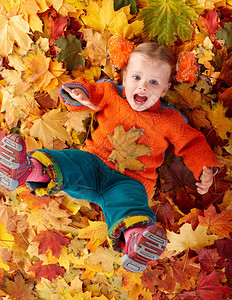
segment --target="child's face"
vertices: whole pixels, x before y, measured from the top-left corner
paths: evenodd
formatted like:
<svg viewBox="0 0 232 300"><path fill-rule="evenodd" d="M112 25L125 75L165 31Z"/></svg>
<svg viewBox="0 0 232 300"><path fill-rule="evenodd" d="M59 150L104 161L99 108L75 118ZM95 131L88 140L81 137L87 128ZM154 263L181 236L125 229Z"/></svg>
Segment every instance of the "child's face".
<svg viewBox="0 0 232 300"><path fill-rule="evenodd" d="M171 72L171 69L169 65L161 61L152 61L140 54L137 53L132 56L128 65L124 73L123 80L123 85L125 88L125 93L128 101L132 109L136 111L143 111L148 109L154 105L159 99L161 97L165 95L170 86L169 80Z"/></svg>

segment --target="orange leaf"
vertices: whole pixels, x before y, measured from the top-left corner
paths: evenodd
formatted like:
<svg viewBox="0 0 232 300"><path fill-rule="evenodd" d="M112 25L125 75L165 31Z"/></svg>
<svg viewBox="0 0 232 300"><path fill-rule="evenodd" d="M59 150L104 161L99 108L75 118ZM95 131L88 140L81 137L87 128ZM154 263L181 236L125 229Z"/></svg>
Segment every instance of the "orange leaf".
<svg viewBox="0 0 232 300"><path fill-rule="evenodd" d="M39 242L39 254L43 254L49 249L51 249L53 255L58 258L60 257L62 251L61 250L62 246L66 246L70 243L69 239L64 236L63 233L60 232L54 229L46 231L42 231L38 234L39 235L32 240L35 241Z"/></svg>
<svg viewBox="0 0 232 300"><path fill-rule="evenodd" d="M179 220L178 224L187 223L191 224L192 225L192 229L195 230L197 227L199 223L199 221L198 216L203 215L203 212L200 210L196 208L192 208L194 209L191 209L190 213L189 213Z"/></svg>
<svg viewBox="0 0 232 300"><path fill-rule="evenodd" d="M35 195L31 194L29 190L28 189L20 193L19 194L20 198L26 203L28 204L28 208L33 209L42 209L44 206L49 204L50 198L48 197L36 197Z"/></svg>
<svg viewBox="0 0 232 300"><path fill-rule="evenodd" d="M232 211L223 211L219 214L216 213L216 209L212 204L208 209L204 211L204 217L202 216L198 216L200 224L204 226L208 226L212 232L216 234L221 237L225 237L230 238L229 234L232 230L232 221L231 223L232 217Z"/></svg>

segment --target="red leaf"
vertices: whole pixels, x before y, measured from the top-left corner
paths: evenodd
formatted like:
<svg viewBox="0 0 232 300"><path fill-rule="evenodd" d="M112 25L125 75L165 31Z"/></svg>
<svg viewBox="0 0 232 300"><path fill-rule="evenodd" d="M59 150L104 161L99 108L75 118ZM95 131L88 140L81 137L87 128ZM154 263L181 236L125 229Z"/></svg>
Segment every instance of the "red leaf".
<svg viewBox="0 0 232 300"><path fill-rule="evenodd" d="M199 262L201 266L201 269L206 272L209 273L213 271L217 262L220 258L216 249L209 249L203 248L196 250L198 254L198 255L196 259L196 262Z"/></svg>
<svg viewBox="0 0 232 300"><path fill-rule="evenodd" d="M219 22L218 24L219 17L217 12L216 9L211 10L213 11L207 11L207 14L203 17L204 16L200 16L200 18L204 23L206 26L207 30L210 35L214 36L219 27Z"/></svg>
<svg viewBox="0 0 232 300"><path fill-rule="evenodd" d="M54 229L53 230L47 231L43 231L39 233L37 237L35 237L33 241L35 241L39 242L39 254L43 254L49 249L51 249L53 255L58 258L61 254L61 250L62 246L66 246L70 243L69 239L65 237L62 233Z"/></svg>
<svg viewBox="0 0 232 300"><path fill-rule="evenodd" d="M157 221L161 222L167 229L169 224L173 225L175 221L173 207L166 199L166 198L162 192L161 194L161 202L163 203L160 203L152 207L152 209L154 212L156 216Z"/></svg>
<svg viewBox="0 0 232 300"><path fill-rule="evenodd" d="M66 272L64 267L60 267L59 263L46 265L42 265L43 261L40 261L36 263L31 267L30 267L28 271L31 271L35 273L35 277L37 281L40 281L42 277L47 279L52 282L52 280L58 277L59 276L63 276L65 273Z"/></svg>
<svg viewBox="0 0 232 300"><path fill-rule="evenodd" d="M224 274L222 273L217 272L214 270L213 272L208 275L204 272L201 273L198 281L197 286L198 294L204 299L222 300L222 295L228 295L232 290L229 286L224 286L218 281L223 278Z"/></svg>
<svg viewBox="0 0 232 300"><path fill-rule="evenodd" d="M51 31L50 41L52 41L52 42L56 40L63 34L64 30L67 26L67 18L65 17L60 17L54 21L53 18L50 17Z"/></svg>
<svg viewBox="0 0 232 300"><path fill-rule="evenodd" d="M231 259L232 261L232 239L227 239L225 240L218 240L215 242L217 249L217 250L219 254L220 255L224 258Z"/></svg>

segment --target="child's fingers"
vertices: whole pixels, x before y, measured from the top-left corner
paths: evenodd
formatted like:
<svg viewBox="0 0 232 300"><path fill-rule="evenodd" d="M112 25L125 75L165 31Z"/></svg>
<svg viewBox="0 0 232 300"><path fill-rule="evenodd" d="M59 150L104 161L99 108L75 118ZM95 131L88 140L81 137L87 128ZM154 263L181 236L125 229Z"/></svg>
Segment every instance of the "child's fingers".
<svg viewBox="0 0 232 300"><path fill-rule="evenodd" d="M72 93L72 89L69 88L64 85L62 87L67 93L71 94Z"/></svg>

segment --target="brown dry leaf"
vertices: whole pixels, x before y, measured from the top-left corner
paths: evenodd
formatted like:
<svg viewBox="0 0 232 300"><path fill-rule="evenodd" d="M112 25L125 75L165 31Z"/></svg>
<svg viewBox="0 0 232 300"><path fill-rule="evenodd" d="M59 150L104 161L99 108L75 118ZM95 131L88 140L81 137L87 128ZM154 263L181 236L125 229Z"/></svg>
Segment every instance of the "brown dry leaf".
<svg viewBox="0 0 232 300"><path fill-rule="evenodd" d="M130 131L125 131L122 125L118 125L114 130L114 135L107 134L108 138L114 149L108 159L116 164L116 168L118 172L123 173L127 169L134 171L143 170L144 166L138 159L138 157L149 154L153 150L145 144L137 144L136 141L143 133L143 129L137 129L134 127L129 130Z"/></svg>
<svg viewBox="0 0 232 300"><path fill-rule="evenodd" d="M35 295L33 291L35 283L32 281L25 280L25 278L23 278L22 274L18 273L14 276L13 280L6 278L6 290L7 294L12 298L10 299L24 299L31 300L35 299Z"/></svg>
<svg viewBox="0 0 232 300"><path fill-rule="evenodd" d="M108 40L110 36L108 32L107 31L103 32L100 33L90 28L84 28L83 32L84 34L84 38L87 42L87 43L86 47L82 53L83 56L87 56L91 61L93 66L106 66L107 54Z"/></svg>

